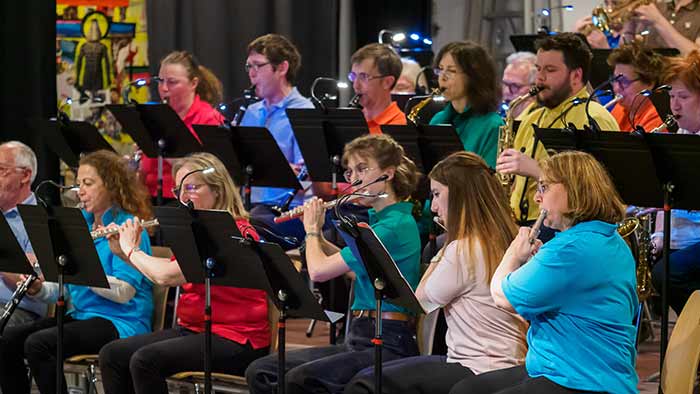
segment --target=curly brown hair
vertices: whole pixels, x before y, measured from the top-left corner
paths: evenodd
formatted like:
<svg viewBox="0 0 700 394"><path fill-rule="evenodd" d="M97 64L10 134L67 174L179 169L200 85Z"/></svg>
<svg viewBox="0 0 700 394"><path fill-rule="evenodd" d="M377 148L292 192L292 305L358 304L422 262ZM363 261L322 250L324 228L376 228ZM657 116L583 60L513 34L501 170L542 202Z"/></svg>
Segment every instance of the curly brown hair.
<svg viewBox="0 0 700 394"><path fill-rule="evenodd" d="M127 212L142 219L151 219L153 215L150 196L145 186L137 177L135 171L129 168L126 160L115 153L107 150L100 150L88 154L82 157L79 163L80 166L88 165L94 168L99 176L102 180L106 189L110 193L111 201Z"/></svg>
<svg viewBox="0 0 700 394"><path fill-rule="evenodd" d="M638 76L641 81L647 84L656 85L659 83L659 70L663 70L665 65L664 58L650 48L637 41L631 43L625 44L613 50L607 60L608 65L614 68L618 64L628 65L633 67Z"/></svg>

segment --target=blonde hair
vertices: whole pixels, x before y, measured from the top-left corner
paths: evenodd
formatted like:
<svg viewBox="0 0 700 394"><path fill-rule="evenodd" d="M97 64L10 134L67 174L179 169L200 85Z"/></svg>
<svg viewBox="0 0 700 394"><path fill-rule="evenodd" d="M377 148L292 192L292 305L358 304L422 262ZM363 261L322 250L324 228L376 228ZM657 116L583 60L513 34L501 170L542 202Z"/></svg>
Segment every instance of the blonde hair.
<svg viewBox="0 0 700 394"><path fill-rule="evenodd" d="M365 158L371 157L375 159L381 169L385 169L389 167L394 167L395 171L394 176L389 183L398 200L404 200L412 194L416 187L419 177L419 173L417 168L413 161L406 156L403 147L397 143L394 139L387 135L382 134L378 135L372 134L368 134L357 138L345 145L342 160L343 167L347 167L349 158L355 155Z"/></svg>
<svg viewBox="0 0 700 394"><path fill-rule="evenodd" d="M214 168L214 172L210 173L199 172L202 179L212 191L216 197L213 209L226 210L236 219L246 219L250 216L245 209L237 187L234 183L228 171L222 162L215 156L209 153L200 152L189 155L182 159L176 161L172 168L172 175L174 179L178 171L184 167L188 167L191 170Z"/></svg>
<svg viewBox="0 0 700 394"><path fill-rule="evenodd" d="M516 235L518 230L505 192L484 160L479 156L471 152L461 151L452 154L435 165L429 175L430 178L448 187L448 203L447 238L445 245L458 240L458 253L466 255L468 273L474 274L473 260L475 261L474 251L478 249L474 246L479 245L484 255L485 261L486 283L490 281L506 250Z"/></svg>
<svg viewBox="0 0 700 394"><path fill-rule="evenodd" d="M573 224L594 220L598 220L610 223L616 223L622 220L625 214L625 207L606 169L591 155L585 152L569 151L556 154L546 159L540 163L542 173L541 178L543 182L552 183L561 183L566 188L569 210L563 215L572 220Z"/></svg>

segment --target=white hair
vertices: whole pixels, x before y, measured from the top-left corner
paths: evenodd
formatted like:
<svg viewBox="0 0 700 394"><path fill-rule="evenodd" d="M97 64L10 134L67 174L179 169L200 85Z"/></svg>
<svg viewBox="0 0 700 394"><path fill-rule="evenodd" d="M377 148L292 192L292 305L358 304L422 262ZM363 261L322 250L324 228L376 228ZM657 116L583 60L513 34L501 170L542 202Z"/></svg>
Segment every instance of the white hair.
<svg viewBox="0 0 700 394"><path fill-rule="evenodd" d="M510 55L506 58L506 64L517 68L524 67L528 68L528 83L532 85L535 81L536 75L536 68L535 64L536 60L536 56L534 53L523 51L519 51L521 52L516 52Z"/></svg>
<svg viewBox="0 0 700 394"><path fill-rule="evenodd" d="M37 169L37 159L33 150L27 145L18 141L10 141L0 144L0 147L5 147L13 149L14 163L15 166L28 169L31 171L31 182L33 183L36 177Z"/></svg>

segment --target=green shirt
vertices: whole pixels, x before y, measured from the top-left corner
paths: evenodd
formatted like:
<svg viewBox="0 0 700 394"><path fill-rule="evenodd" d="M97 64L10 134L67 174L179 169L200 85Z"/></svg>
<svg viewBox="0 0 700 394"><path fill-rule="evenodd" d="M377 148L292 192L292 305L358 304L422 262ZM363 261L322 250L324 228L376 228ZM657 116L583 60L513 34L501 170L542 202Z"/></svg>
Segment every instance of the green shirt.
<svg viewBox="0 0 700 394"><path fill-rule="evenodd" d="M495 112L489 112L485 114L478 114L468 104L460 115L449 102L444 109L433 116L429 125L450 124L454 126L465 150L475 153L482 157L490 167L495 168L497 151L499 127L504 123L499 114Z"/></svg>
<svg viewBox="0 0 700 394"><path fill-rule="evenodd" d="M417 225L411 213L413 205L407 202L399 202L386 207L378 212L373 209L369 209L369 224L394 260L398 268L411 287L414 291L419 281L419 269L421 246ZM374 288L362 262L356 259L349 247L345 247L340 252L341 256L345 262L356 275L354 290L354 300L352 310L375 310ZM395 311L407 313L406 309L384 301L382 305L382 311Z"/></svg>

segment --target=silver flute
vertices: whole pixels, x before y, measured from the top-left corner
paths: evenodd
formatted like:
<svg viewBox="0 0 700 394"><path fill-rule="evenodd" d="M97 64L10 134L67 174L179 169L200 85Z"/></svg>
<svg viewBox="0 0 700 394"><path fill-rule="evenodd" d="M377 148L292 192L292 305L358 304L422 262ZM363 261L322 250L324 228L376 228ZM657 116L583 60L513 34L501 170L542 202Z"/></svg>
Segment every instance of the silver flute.
<svg viewBox="0 0 700 394"><path fill-rule="evenodd" d="M113 234L119 233L119 227L112 227L110 228L105 228L97 230L91 231L90 234L93 240ZM154 227L159 225L158 219L153 219L151 220L144 220L140 221L141 227L146 228Z"/></svg>
<svg viewBox="0 0 700 394"><path fill-rule="evenodd" d="M530 244L534 244L540 234L541 228L546 217L548 213L546 209L542 209L536 221L530 230L528 238Z"/></svg>

